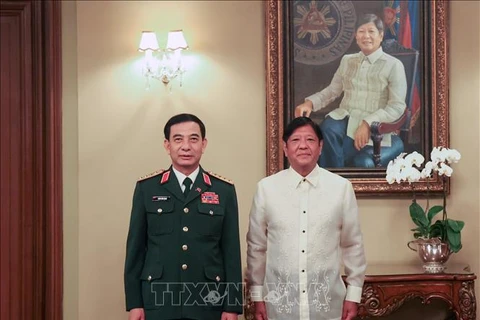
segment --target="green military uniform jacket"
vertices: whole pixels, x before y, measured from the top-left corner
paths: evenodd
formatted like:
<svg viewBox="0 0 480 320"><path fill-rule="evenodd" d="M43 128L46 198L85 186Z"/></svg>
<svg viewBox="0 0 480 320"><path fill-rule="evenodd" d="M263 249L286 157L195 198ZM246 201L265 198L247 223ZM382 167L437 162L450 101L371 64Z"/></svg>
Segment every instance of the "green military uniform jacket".
<svg viewBox="0 0 480 320"><path fill-rule="evenodd" d="M220 319L222 311L242 314L242 283L238 219L238 209L235 188L228 180L214 174L205 172L201 167L199 173L186 199L183 194L178 181L172 169L156 172L139 180L135 188L127 244L124 278L127 311L136 308L144 308L147 320L180 319L184 318L204 320Z"/></svg>

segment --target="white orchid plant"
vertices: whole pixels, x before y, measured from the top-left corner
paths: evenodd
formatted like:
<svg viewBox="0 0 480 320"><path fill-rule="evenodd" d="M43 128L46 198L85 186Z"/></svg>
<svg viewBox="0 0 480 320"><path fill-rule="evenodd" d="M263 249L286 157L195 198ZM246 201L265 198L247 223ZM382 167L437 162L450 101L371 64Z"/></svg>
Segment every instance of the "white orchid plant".
<svg viewBox="0 0 480 320"><path fill-rule="evenodd" d="M453 174L452 163L456 163L460 160L461 156L457 150L440 147L434 147L430 155L431 160L426 163L422 168L425 158L416 151L409 154L403 153L389 163L386 172L386 179L389 184L407 182L411 185L413 193L413 200L410 206L410 216L417 227L412 230L416 239L430 239L437 238L448 244L452 252L457 252L462 248L461 239L461 231L464 226L464 222L456 220L448 219L446 208L446 181ZM436 174L441 177L443 184L443 206L437 205L429 208L429 180ZM427 180L427 202L425 210L417 203L415 193L415 183L421 180ZM443 210L443 218L432 223L434 217Z"/></svg>

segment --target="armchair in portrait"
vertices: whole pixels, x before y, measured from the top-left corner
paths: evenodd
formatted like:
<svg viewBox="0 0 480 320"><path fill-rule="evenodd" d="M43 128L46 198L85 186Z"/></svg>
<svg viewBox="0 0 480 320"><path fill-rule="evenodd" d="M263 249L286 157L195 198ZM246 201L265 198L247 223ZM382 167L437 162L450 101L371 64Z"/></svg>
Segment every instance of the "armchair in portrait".
<svg viewBox="0 0 480 320"><path fill-rule="evenodd" d="M380 145L384 134L388 133L397 132L405 145L407 141L410 129L413 127L411 116L411 110L413 98L413 92L416 75L419 51L411 48L406 48L401 45L395 40L391 39L383 41L382 46L383 51L399 59L404 65L407 82L406 107L404 114L397 120L391 123L373 122L371 126L371 138L373 142L373 158L375 167L381 167L381 149Z"/></svg>

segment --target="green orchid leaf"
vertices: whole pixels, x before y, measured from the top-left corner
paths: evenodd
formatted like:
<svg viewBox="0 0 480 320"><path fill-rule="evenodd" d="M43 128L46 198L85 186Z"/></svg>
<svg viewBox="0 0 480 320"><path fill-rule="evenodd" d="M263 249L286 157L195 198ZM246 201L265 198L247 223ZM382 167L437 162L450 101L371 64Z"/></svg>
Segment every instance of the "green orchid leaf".
<svg viewBox="0 0 480 320"><path fill-rule="evenodd" d="M453 252L458 252L461 248L462 247L461 240L461 234L458 232L453 231L449 226L447 229L447 233L448 241L450 248Z"/></svg>
<svg viewBox="0 0 480 320"><path fill-rule="evenodd" d="M429 227L430 224L426 217L425 213L421 206L419 205L415 202L413 202L410 206L410 215L412 220L417 226L422 227Z"/></svg>
<svg viewBox="0 0 480 320"><path fill-rule="evenodd" d="M449 219L446 220L448 226L454 230L452 231L459 232L463 229L463 228L465 224L463 221L460 221Z"/></svg>
<svg viewBox="0 0 480 320"><path fill-rule="evenodd" d="M423 234L418 232L415 232L413 235L415 239L417 239L423 236Z"/></svg>
<svg viewBox="0 0 480 320"><path fill-rule="evenodd" d="M462 248L462 244L454 245L456 244L450 244L449 242L449 246L452 252L457 253Z"/></svg>
<svg viewBox="0 0 480 320"><path fill-rule="evenodd" d="M429 209L428 214L428 220L430 224L432 220L439 212L441 212L443 210L443 206L436 205L438 206L433 206L433 207Z"/></svg>
<svg viewBox="0 0 480 320"><path fill-rule="evenodd" d="M454 246L458 246L461 242L460 235L461 234L453 232L451 229L447 230L447 236L449 244L453 245Z"/></svg>
<svg viewBox="0 0 480 320"><path fill-rule="evenodd" d="M409 230L414 232L414 236L415 238L422 237L428 238L428 228L420 227L418 227L416 228ZM415 236L415 234L418 234L418 236Z"/></svg>
<svg viewBox="0 0 480 320"><path fill-rule="evenodd" d="M438 238L445 239L446 233L445 227L441 220L437 220L429 229L429 234L431 238L440 237Z"/></svg>

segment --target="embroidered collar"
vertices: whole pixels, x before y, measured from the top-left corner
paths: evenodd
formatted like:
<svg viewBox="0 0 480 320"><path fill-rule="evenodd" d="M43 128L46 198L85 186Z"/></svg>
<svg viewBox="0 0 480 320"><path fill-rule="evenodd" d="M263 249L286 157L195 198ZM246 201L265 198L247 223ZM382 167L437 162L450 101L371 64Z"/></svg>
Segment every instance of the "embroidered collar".
<svg viewBox="0 0 480 320"><path fill-rule="evenodd" d="M362 61L365 60L369 62L370 64L374 64L376 61L382 57L384 53L382 47L381 47L366 57L363 53L364 52L360 52L360 56L362 57Z"/></svg>
<svg viewBox="0 0 480 320"><path fill-rule="evenodd" d="M302 183L308 183L314 187L316 188L319 186L320 170L318 163L314 168L308 175L304 177L302 176L298 173L291 167L289 167L289 178L290 182L289 183L293 186L291 187L296 188Z"/></svg>

